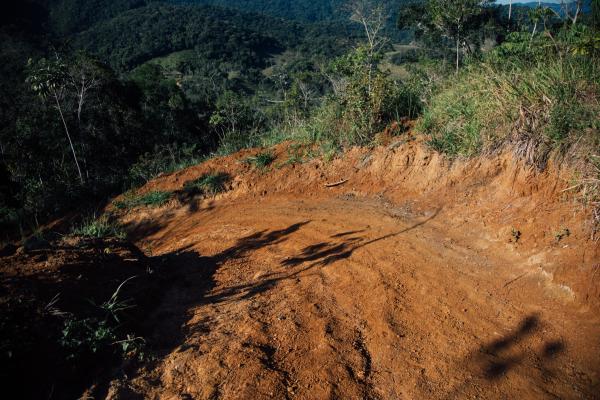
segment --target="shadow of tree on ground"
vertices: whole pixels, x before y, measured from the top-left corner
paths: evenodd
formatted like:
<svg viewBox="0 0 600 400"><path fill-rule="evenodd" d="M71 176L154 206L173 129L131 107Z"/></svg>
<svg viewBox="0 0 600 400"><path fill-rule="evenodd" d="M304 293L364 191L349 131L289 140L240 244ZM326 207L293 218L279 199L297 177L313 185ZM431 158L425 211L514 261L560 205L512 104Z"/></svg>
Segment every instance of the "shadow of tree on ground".
<svg viewBox="0 0 600 400"><path fill-rule="evenodd" d="M467 390L471 387L497 386L511 373L521 373L518 367L524 367L528 369L528 374L535 370L539 371L526 378L531 380L531 388L538 386L542 388L558 376L557 372L559 367L553 363L566 352L567 344L560 338L548 341L540 341L540 336L544 329L544 325L539 314L535 313L525 316L512 331L477 348L466 356L463 368L473 372L473 378L453 387L445 398L450 399L465 397Z"/></svg>
<svg viewBox="0 0 600 400"><path fill-rule="evenodd" d="M281 268L277 270L240 284L218 289L214 277L220 267L226 262L246 257L258 249L282 243L292 234L312 221L302 221L278 230L263 230L238 239L235 244L212 256L203 256L191 248L196 244L190 244L181 250L152 258L158 272L167 278L162 281L169 282L165 287L165 303L148 322L149 327L154 325L158 327L154 333L152 341L157 347L168 351L175 345L182 342L189 333L189 328L185 328L185 324L191 317L191 313L195 308L204 304L214 304L222 302L244 300L269 290L282 281L292 279L315 268L327 266L335 262L350 257L356 250L374 243L391 238L410 231L426 223L437 216L439 210L426 219L399 231L368 240L354 236L364 231L350 231L331 236L330 242L320 242L306 247L296 256L281 261ZM208 329L208 327L196 326L194 330Z"/></svg>

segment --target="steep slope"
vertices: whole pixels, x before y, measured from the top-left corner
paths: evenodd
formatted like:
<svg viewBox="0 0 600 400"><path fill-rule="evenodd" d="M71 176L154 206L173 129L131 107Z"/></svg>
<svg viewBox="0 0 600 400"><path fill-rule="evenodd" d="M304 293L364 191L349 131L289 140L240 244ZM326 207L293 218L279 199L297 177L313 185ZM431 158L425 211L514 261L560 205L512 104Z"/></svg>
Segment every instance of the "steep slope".
<svg viewBox="0 0 600 400"><path fill-rule="evenodd" d="M409 398L597 398L600 383L598 243L590 240L584 213L563 192L569 172L554 168L541 175L505 156L451 164L416 141L404 140L374 150L356 149L329 163L314 159L300 164L284 163L293 149L284 144L273 150L278 158L271 171L257 170L243 162L254 150L219 159L155 180L141 190L181 190L179 199L160 209L139 209L122 216L140 247L166 261L179 278L165 289L164 301L149 320L157 327L151 339L160 355L158 364L112 382L110 398L127 398L137 393L147 398L376 398L386 399ZM182 195L183 184L210 171L230 174L229 191L216 197L196 198Z"/></svg>

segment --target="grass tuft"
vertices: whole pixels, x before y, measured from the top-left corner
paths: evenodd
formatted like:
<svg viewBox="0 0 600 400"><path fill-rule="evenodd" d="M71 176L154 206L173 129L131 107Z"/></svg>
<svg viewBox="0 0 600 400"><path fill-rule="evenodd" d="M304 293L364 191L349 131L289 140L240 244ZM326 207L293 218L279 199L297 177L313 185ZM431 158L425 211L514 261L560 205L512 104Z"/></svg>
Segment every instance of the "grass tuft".
<svg viewBox="0 0 600 400"><path fill-rule="evenodd" d="M72 231L73 235L91 238L98 238L115 237L121 239L126 239L127 235L125 231L117 224L109 220L108 215L103 215L97 219L94 214L94 216L85 219L81 225L73 228Z"/></svg>
<svg viewBox="0 0 600 400"><path fill-rule="evenodd" d="M150 207L159 207L164 205L170 200L172 196L172 192L162 191L153 191L140 195L125 195L123 200L117 201L112 204L118 209L131 209L137 207L143 206Z"/></svg>
<svg viewBox="0 0 600 400"><path fill-rule="evenodd" d="M264 169L270 165L276 158L270 151L264 151L266 152L261 152L254 156L246 158L245 162L252 164L258 169Z"/></svg>
<svg viewBox="0 0 600 400"><path fill-rule="evenodd" d="M220 172L222 173L217 173L205 174L194 180L186 182L184 185L184 191L188 193L205 193L213 196L221 192L225 191L227 182L231 180L230 174Z"/></svg>

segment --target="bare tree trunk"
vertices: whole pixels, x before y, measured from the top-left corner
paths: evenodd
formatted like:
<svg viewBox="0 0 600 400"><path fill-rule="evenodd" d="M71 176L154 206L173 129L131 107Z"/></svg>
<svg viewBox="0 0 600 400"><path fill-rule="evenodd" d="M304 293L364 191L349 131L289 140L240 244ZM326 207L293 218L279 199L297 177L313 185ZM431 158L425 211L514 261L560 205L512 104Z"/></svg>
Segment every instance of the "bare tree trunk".
<svg viewBox="0 0 600 400"><path fill-rule="evenodd" d="M456 44L456 73L460 72L459 71L459 48L460 38L458 34L457 33Z"/></svg>
<svg viewBox="0 0 600 400"><path fill-rule="evenodd" d="M508 19L510 22L512 11L512 0L510 0L509 5Z"/></svg>
<svg viewBox="0 0 600 400"><path fill-rule="evenodd" d="M536 32L537 26L537 20L534 24L534 25L530 39L529 46L530 49L531 45L531 44L534 36Z"/></svg>
<svg viewBox="0 0 600 400"><path fill-rule="evenodd" d="M575 12L575 14L572 20L573 25L577 24L576 23L581 10L581 0L578 0L577 3L577 8Z"/></svg>
<svg viewBox="0 0 600 400"><path fill-rule="evenodd" d="M71 137L65 120L64 117L60 103L56 94L55 92L54 96L59 113L64 126L65 131L69 142L77 169L81 184L85 183L83 177L79 164Z"/></svg>

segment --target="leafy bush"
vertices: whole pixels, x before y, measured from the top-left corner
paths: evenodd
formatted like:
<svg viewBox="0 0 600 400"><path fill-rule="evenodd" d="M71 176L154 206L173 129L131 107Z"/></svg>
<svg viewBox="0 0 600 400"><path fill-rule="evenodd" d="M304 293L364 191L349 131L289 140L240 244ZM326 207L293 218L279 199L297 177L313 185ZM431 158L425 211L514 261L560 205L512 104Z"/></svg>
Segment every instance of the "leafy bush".
<svg viewBox="0 0 600 400"><path fill-rule="evenodd" d="M367 48L360 46L353 52L334 61L331 65L331 72L337 82L335 92L326 103L324 112L325 120L331 138L344 145L366 144L370 142L374 134L383 128L386 122L392 118L400 93L397 86L383 73L376 69L377 62L381 59L381 55L376 55L376 59L372 59Z"/></svg>

